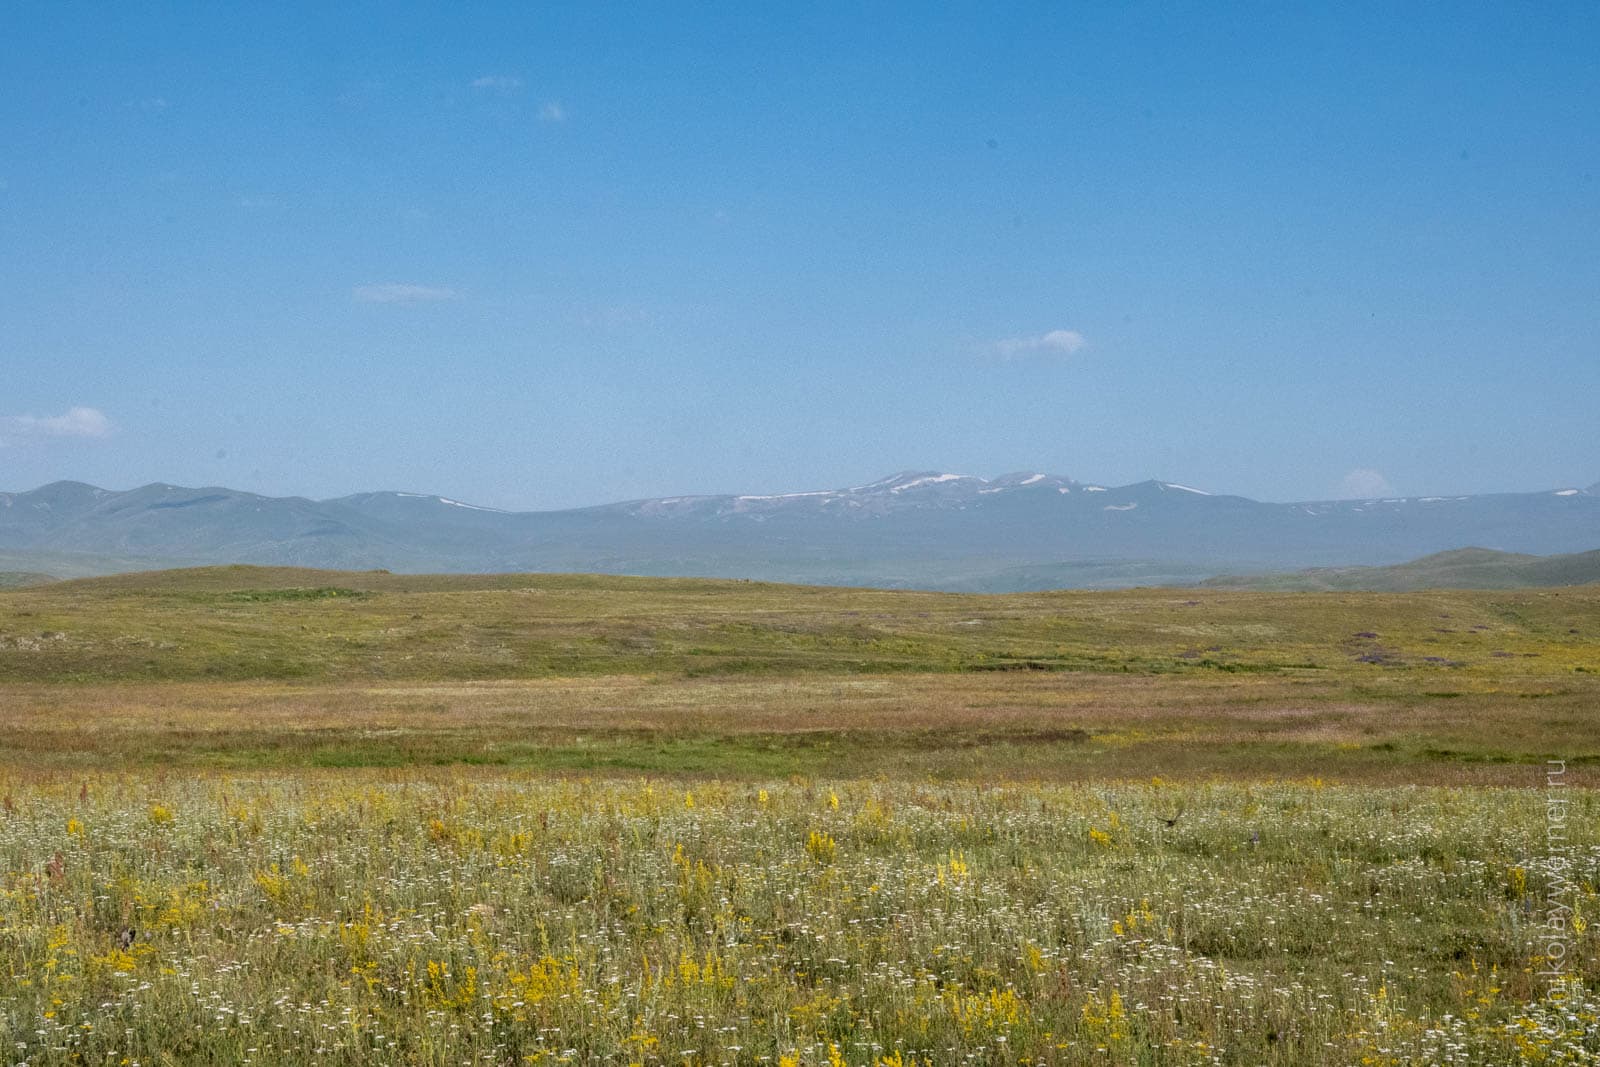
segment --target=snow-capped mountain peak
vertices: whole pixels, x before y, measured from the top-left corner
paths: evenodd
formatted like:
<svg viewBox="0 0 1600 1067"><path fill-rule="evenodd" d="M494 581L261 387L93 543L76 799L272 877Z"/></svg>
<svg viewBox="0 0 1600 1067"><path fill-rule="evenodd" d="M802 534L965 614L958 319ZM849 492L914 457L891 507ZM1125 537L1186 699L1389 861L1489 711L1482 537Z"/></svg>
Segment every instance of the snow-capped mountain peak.
<svg viewBox="0 0 1600 1067"><path fill-rule="evenodd" d="M1600 536L1600 489L1555 488L1520 494L1267 503L1156 480L1127 485L1085 484L1034 469L990 477L915 469L852 487L731 495L675 496L563 511L504 513L433 494L378 492L327 500L267 497L218 487L187 488L161 483L119 493L77 483L58 483L23 493L0 493L0 552L47 557L79 570L91 555L108 568L205 562L239 562L420 570L571 570L655 574L688 574L996 589L1111 581L1192 578L1226 570L1385 563L1469 544L1527 553L1567 553L1591 550Z"/></svg>

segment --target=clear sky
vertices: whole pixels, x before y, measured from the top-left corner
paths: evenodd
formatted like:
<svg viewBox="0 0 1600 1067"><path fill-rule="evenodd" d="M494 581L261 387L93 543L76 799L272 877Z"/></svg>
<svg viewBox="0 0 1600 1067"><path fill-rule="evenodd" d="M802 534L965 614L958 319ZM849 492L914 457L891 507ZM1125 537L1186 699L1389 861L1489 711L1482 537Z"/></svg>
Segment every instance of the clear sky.
<svg viewBox="0 0 1600 1067"><path fill-rule="evenodd" d="M857 484L906 467L988 474L1037 469L1110 484L1156 477L1269 499L1541 489L1600 480L1600 8L1595 3L934 5L128 4L0 6L0 490L71 477L119 489L157 480L319 496L382 488L430 491L496 506L540 508L689 492L780 491Z"/></svg>

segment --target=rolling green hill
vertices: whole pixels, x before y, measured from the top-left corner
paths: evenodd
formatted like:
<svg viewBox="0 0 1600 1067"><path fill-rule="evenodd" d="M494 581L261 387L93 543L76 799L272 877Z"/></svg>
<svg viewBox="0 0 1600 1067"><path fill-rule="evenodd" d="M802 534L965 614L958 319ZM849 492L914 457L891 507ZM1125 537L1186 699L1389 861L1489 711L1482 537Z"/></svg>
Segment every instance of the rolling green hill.
<svg viewBox="0 0 1600 1067"><path fill-rule="evenodd" d="M575 575L424 575L229 566L80 579L0 592L0 681L482 679L638 674L684 676L840 672L1107 671L1123 673L1324 671L1341 676L1391 673L1394 669L1600 672L1600 588L1416 594L1158 589L1001 594L954 594L712 580Z"/></svg>
<svg viewBox="0 0 1600 1067"><path fill-rule="evenodd" d="M1549 753L1585 766L1600 763L1591 722L1600 694L1600 587L1399 593L1162 589L965 594L592 575L423 575L233 566L121 575L0 591L0 767L336 767L492 763L559 770L737 774L1048 775L1093 777L1351 775L1403 780L1523 782Z"/></svg>
<svg viewBox="0 0 1600 1067"><path fill-rule="evenodd" d="M1219 588L1294 591L1402 591L1432 589L1498 589L1569 586L1600 582L1600 550L1565 555L1537 556L1472 547L1438 553L1395 566L1315 568L1288 573L1218 577L1202 583L1204 587Z"/></svg>

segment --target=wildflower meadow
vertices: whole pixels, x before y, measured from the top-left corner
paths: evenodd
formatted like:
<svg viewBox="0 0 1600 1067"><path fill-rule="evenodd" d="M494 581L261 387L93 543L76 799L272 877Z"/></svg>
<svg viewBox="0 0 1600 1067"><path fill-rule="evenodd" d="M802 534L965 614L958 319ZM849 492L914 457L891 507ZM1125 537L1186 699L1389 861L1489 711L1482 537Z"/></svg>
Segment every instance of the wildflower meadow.
<svg viewBox="0 0 1600 1067"><path fill-rule="evenodd" d="M1574 834L1560 883L1569 920L1568 974L1554 983L1539 949L1552 891L1544 799L1534 790L1332 787L1318 782L1092 785L566 780L441 773L414 776L108 777L14 789L0 821L0 1030L8 1063L685 1064L1439 1064L1600 1062L1593 917L1600 912L1600 805L1586 792L1572 800Z"/></svg>

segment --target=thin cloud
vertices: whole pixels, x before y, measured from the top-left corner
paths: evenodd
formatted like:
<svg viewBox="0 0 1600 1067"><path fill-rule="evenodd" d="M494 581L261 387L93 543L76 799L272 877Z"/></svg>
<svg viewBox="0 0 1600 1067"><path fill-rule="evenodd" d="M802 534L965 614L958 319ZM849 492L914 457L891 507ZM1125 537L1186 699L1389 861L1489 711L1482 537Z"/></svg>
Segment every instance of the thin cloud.
<svg viewBox="0 0 1600 1067"><path fill-rule="evenodd" d="M0 442L67 438L94 439L109 437L115 429L111 420L96 408L75 405L62 414L53 416L18 415L0 417Z"/></svg>
<svg viewBox="0 0 1600 1067"><path fill-rule="evenodd" d="M417 304L447 302L457 299L459 295L454 289L416 284L396 283L358 285L352 289L352 297L358 303L381 304Z"/></svg>
<svg viewBox="0 0 1600 1067"><path fill-rule="evenodd" d="M558 101L551 100L544 103L540 109L538 116L539 120L543 122L557 123L564 122L567 117L567 113L563 105Z"/></svg>
<svg viewBox="0 0 1600 1067"><path fill-rule="evenodd" d="M1078 331L1066 329L1055 329L1040 335L1002 339L991 344L992 351L1003 359L1018 359L1032 356L1053 355L1073 355L1087 347L1087 339Z"/></svg>
<svg viewBox="0 0 1600 1067"><path fill-rule="evenodd" d="M513 92L521 88L524 83L520 77L509 75L486 75L476 78L470 83L472 88L479 90L507 93Z"/></svg>
<svg viewBox="0 0 1600 1067"><path fill-rule="evenodd" d="M1341 499L1365 499L1391 497L1395 495L1395 490L1383 474L1376 470L1368 468L1358 468L1350 471L1340 480L1338 492Z"/></svg>

